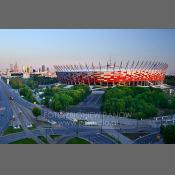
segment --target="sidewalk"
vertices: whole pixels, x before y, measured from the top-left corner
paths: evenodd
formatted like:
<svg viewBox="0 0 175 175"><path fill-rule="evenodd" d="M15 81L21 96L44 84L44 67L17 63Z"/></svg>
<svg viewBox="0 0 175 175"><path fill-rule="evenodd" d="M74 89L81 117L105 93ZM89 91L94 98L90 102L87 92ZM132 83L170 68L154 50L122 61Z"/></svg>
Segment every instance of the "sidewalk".
<svg viewBox="0 0 175 175"><path fill-rule="evenodd" d="M134 142L130 139L123 135L113 128L111 128L107 127L109 128L105 127L107 128L103 127L103 130L108 134L114 137L118 140L123 144L133 144Z"/></svg>

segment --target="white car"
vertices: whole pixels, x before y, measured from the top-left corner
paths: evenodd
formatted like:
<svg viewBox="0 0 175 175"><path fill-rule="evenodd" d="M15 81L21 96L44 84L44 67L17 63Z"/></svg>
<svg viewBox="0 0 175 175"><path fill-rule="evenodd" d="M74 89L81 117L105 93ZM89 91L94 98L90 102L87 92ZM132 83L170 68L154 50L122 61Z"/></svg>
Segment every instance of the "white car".
<svg viewBox="0 0 175 175"><path fill-rule="evenodd" d="M53 125L57 124L58 123L53 120L48 120L48 124L49 123Z"/></svg>
<svg viewBox="0 0 175 175"><path fill-rule="evenodd" d="M4 111L5 109L5 107L0 107L0 111Z"/></svg>
<svg viewBox="0 0 175 175"><path fill-rule="evenodd" d="M97 126L97 122L90 121L92 122L88 121L90 122L85 122L85 126Z"/></svg>
<svg viewBox="0 0 175 175"><path fill-rule="evenodd" d="M27 128L32 128L32 124L27 124Z"/></svg>
<svg viewBox="0 0 175 175"><path fill-rule="evenodd" d="M14 129L20 129L20 125L15 125L17 126L13 126Z"/></svg>

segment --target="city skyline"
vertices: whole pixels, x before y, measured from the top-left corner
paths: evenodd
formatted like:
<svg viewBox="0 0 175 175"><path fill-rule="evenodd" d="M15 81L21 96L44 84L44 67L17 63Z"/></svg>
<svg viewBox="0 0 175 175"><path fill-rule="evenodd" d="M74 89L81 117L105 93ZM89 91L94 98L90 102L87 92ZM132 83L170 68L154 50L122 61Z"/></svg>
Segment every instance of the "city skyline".
<svg viewBox="0 0 175 175"><path fill-rule="evenodd" d="M10 30L2 29L0 33L1 40L0 45L0 70L9 68L10 64L18 63L19 67L25 65L37 67L44 65L53 69L53 65L58 64L81 64L94 62L97 65L99 61L106 62L111 58L113 61L117 61L118 63L123 60L125 62L129 60L138 60L161 61L166 62L169 66L168 73L173 74L175 73L174 69L175 63L174 64L175 52L175 30L167 29L47 29L49 30L43 29L40 30L36 29L14 29Z"/></svg>

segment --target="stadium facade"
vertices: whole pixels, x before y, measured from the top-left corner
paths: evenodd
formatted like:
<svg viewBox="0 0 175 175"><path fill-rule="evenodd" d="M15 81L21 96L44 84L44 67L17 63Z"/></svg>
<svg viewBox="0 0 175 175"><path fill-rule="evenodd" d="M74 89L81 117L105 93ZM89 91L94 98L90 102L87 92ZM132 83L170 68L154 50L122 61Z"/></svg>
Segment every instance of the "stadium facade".
<svg viewBox="0 0 175 175"><path fill-rule="evenodd" d="M78 64L80 65L56 65L54 66L59 82L63 84L78 84L99 85L110 86L120 85L135 86L139 85L142 86L155 85L159 85L163 83L168 66L166 63L153 61L139 61L135 62L135 61L131 62L129 61L124 64L123 62L116 64L116 62L112 63L111 62L104 65L99 64L95 66L93 63L90 65L85 64L85 65Z"/></svg>

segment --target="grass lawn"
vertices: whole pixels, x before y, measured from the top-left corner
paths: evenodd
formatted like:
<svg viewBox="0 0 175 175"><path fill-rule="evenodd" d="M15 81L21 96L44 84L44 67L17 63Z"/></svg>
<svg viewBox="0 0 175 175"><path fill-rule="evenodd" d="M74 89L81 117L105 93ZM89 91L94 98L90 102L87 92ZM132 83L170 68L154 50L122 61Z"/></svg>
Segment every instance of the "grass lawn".
<svg viewBox="0 0 175 175"><path fill-rule="evenodd" d="M51 135L49 136L53 139L57 139L61 136L59 135Z"/></svg>
<svg viewBox="0 0 175 175"><path fill-rule="evenodd" d="M145 136L149 134L150 133L144 133L146 132L142 133L122 133L122 134L132 140L136 140L137 138Z"/></svg>
<svg viewBox="0 0 175 175"><path fill-rule="evenodd" d="M15 129L11 126L10 126L4 131L3 135L6 135L14 133L22 132L24 130L22 128L16 129Z"/></svg>
<svg viewBox="0 0 175 175"><path fill-rule="evenodd" d="M73 138L66 142L68 143L65 144L91 144L89 142L83 139L76 137Z"/></svg>
<svg viewBox="0 0 175 175"><path fill-rule="evenodd" d="M46 144L49 144L48 140L43 136L38 136L39 139Z"/></svg>
<svg viewBox="0 0 175 175"><path fill-rule="evenodd" d="M27 138L25 139L19 140L14 142L8 143L11 144L38 144L35 142L36 141L31 138Z"/></svg>

